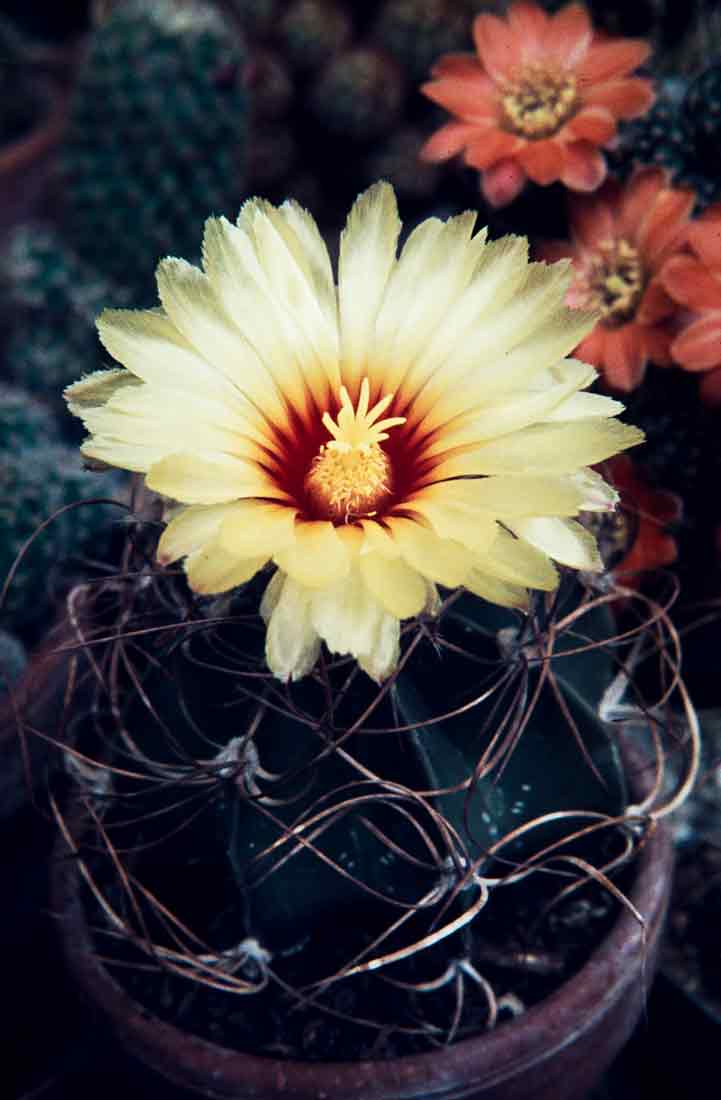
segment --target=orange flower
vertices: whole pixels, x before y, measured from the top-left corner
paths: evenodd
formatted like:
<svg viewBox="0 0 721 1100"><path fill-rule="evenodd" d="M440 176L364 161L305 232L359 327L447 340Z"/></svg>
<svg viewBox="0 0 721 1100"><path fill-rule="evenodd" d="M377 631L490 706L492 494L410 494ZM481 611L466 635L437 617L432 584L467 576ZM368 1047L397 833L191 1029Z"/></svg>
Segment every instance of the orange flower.
<svg viewBox="0 0 721 1100"><path fill-rule="evenodd" d="M641 383L648 360L662 366L671 364L670 346L674 335L673 320L679 309L666 292L659 273L663 264L684 242L694 201L693 191L672 187L666 170L657 167L638 169L624 187L610 179L594 196L574 196L569 203L572 242L549 242L538 251L548 261L568 257L574 264L574 278L566 299L569 305L600 311L600 321L576 348L575 355L599 368L609 388L629 392Z"/></svg>
<svg viewBox="0 0 721 1100"><path fill-rule="evenodd" d="M665 288L675 301L692 313L691 319L670 346L673 360L689 371L705 372L701 382L701 396L711 404L721 404L721 202L710 207L688 228L687 237L691 252L674 256L665 264L661 276Z"/></svg>
<svg viewBox="0 0 721 1100"><path fill-rule="evenodd" d="M612 519L623 529L610 532L608 549L613 550L614 535L622 542L622 558L612 566L613 575L630 587L636 587L642 573L673 563L678 557L677 540L665 529L681 520L682 504L678 495L669 491L651 488L629 456L618 455L602 465L603 474L620 493L620 507ZM599 545L604 552L604 540L602 530L599 534Z"/></svg>
<svg viewBox="0 0 721 1100"><path fill-rule="evenodd" d="M421 149L421 159L434 162L446 160L464 150L464 162L480 171L482 192L491 206L502 206L516 198L528 178L543 186L560 180L571 190L594 191L606 176L606 162L598 147L608 145L615 136L617 120L635 118L648 110L654 100L651 81L628 75L647 58L651 48L641 39L610 38L594 32L587 12L581 4L570 4L551 17L535 4L524 0L511 6L506 20L484 13L474 20L473 32L477 54L448 54L432 69L433 80L422 86L423 93L457 117L437 131Z"/></svg>

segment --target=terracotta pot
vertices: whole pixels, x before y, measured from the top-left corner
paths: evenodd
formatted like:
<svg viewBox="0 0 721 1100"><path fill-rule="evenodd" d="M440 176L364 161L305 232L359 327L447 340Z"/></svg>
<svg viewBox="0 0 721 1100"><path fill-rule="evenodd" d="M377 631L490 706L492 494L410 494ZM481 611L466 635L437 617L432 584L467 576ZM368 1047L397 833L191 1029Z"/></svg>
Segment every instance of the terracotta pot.
<svg viewBox="0 0 721 1100"><path fill-rule="evenodd" d="M433 1052L391 1060L348 1063L311 1063L248 1055L213 1044L157 1019L115 981L96 953L82 902L77 861L67 858L67 846L63 841L54 864L54 905L66 960L74 980L126 1050L170 1081L208 1097L235 1100L404 1100L414 1097L454 1100L463 1097L497 1100L581 1100L601 1076L629 1036L643 1008L653 972L670 890L673 856L670 832L662 825L652 834L638 856L637 875L629 898L647 921L645 939L637 920L625 909L608 935L579 972L552 995L513 1021L503 1023L493 1031Z"/></svg>

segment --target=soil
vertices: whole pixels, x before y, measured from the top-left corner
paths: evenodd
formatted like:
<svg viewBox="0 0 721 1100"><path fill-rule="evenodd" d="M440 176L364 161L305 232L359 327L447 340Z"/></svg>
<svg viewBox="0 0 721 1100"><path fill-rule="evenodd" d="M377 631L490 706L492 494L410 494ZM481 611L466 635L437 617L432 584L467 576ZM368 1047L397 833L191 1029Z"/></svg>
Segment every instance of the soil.
<svg viewBox="0 0 721 1100"><path fill-rule="evenodd" d="M679 856L666 941L662 953L661 966L667 976L721 1025L721 938L719 932L721 925L721 844L702 841L681 849Z"/></svg>

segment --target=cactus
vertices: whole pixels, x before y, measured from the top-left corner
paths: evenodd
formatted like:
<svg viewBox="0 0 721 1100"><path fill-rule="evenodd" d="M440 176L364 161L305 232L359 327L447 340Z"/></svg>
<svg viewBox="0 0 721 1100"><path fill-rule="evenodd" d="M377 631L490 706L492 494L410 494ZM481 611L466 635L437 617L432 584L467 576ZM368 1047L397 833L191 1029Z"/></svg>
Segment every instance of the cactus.
<svg viewBox="0 0 721 1100"><path fill-rule="evenodd" d="M318 68L345 47L352 35L352 24L349 13L341 6L329 0L293 0L284 12L278 28L279 38L286 56L296 69L305 70Z"/></svg>
<svg viewBox="0 0 721 1100"><path fill-rule="evenodd" d="M404 66L413 81L419 81L426 77L431 67L442 54L471 48L471 19L461 0L385 0L380 9L374 31L374 39Z"/></svg>
<svg viewBox="0 0 721 1100"><path fill-rule="evenodd" d="M108 300L119 300L130 306L133 297L127 289L114 285L76 255L57 231L49 226L38 223L18 226L11 235L3 261L5 313L13 319L5 351L5 362L9 375L25 388L50 400L60 409L59 397L63 387L76 377L79 363L88 371L99 365L100 349L94 323L96 317ZM66 425L70 422L63 410L63 420Z"/></svg>
<svg viewBox="0 0 721 1100"><path fill-rule="evenodd" d="M54 416L49 407L21 388L0 383L0 454L19 451L20 449L58 441L58 427Z"/></svg>
<svg viewBox="0 0 721 1100"><path fill-rule="evenodd" d="M0 629L0 698L15 684L24 671L27 664L27 654L25 648L19 639L4 629Z"/></svg>
<svg viewBox="0 0 721 1100"><path fill-rule="evenodd" d="M358 47L338 54L318 75L310 94L310 104L315 115L330 133L345 136L357 141L366 141L388 133L401 117L405 93L404 77L401 70L391 58L376 50Z"/></svg>
<svg viewBox="0 0 721 1100"><path fill-rule="evenodd" d="M4 583L26 543L41 525L65 505L97 497L107 498L119 484L119 478L108 479L84 470L75 448L60 444L39 442L34 446L0 454L0 579ZM100 557L109 537L111 517L107 507L90 504L60 513L36 539L12 578L2 610L5 622L17 629L27 628L46 620L51 613L53 581L58 578L58 566L65 560L92 548L93 557Z"/></svg>
<svg viewBox="0 0 721 1100"><path fill-rule="evenodd" d="M63 160L67 205L67 232L81 257L107 276L148 293L158 256L169 253L192 258L207 211L232 214L240 202L248 120L247 94L242 84L245 56L235 32L215 7L199 2L129 0L117 6L92 35L75 90Z"/></svg>
<svg viewBox="0 0 721 1100"><path fill-rule="evenodd" d="M34 124L46 107L47 92L33 75L28 62L28 43L12 22L0 15L0 146L24 137Z"/></svg>

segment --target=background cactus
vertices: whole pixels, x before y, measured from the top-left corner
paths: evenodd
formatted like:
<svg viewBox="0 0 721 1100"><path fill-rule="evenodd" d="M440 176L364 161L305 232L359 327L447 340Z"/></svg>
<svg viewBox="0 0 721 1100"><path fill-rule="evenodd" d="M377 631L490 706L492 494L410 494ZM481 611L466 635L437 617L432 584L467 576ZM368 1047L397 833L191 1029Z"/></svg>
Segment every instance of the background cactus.
<svg viewBox="0 0 721 1100"><path fill-rule="evenodd" d="M66 201L65 232L81 257L107 276L134 288L138 295L153 295L152 277L159 257L170 254L193 258L207 214L234 214L242 198L248 122L248 106L243 70L247 60L236 30L215 6L192 0L130 0L116 5L93 33L77 80L63 155Z"/></svg>

